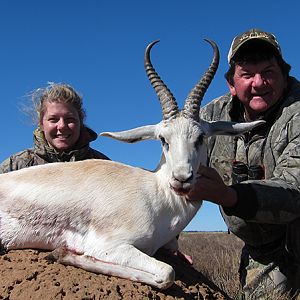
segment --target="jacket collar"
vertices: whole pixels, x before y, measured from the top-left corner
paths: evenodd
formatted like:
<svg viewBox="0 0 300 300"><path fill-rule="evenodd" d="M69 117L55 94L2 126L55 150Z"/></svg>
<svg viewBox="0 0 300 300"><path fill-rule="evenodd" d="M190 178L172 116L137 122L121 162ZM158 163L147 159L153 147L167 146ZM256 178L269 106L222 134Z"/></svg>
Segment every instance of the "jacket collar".
<svg viewBox="0 0 300 300"><path fill-rule="evenodd" d="M75 145L73 150L65 152L59 152L49 145L46 140L42 131L38 127L34 132L34 149L36 154L48 162L57 162L72 161L79 160L85 157L87 153L90 150L89 143L97 139L97 134L91 129L87 127L83 127L81 130L80 136L78 141Z"/></svg>

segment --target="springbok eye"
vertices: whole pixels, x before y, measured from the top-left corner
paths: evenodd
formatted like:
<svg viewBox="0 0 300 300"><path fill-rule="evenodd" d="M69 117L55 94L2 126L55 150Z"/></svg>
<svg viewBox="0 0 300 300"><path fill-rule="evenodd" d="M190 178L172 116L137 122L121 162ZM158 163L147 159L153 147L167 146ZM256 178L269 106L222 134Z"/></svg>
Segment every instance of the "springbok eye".
<svg viewBox="0 0 300 300"><path fill-rule="evenodd" d="M167 150L169 149L169 146L164 137L161 136L159 137L161 141L163 147Z"/></svg>
<svg viewBox="0 0 300 300"><path fill-rule="evenodd" d="M200 135L199 136L195 144L195 145L197 148L201 145L202 145L204 137L202 134Z"/></svg>

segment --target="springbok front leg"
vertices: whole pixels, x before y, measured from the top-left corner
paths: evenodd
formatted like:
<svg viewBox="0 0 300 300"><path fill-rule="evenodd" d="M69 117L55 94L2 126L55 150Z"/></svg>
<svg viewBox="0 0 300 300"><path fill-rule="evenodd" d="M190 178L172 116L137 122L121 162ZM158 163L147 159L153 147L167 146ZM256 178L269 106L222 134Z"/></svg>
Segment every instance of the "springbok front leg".
<svg viewBox="0 0 300 300"><path fill-rule="evenodd" d="M110 253L106 252L105 258L88 256L65 248L58 248L52 252L52 256L60 263L67 265L72 265L92 272L106 274L145 283L161 289L165 289L171 286L175 279L175 273L172 267L169 265L145 254L133 246L128 244L124 245L124 244L110 250Z"/></svg>

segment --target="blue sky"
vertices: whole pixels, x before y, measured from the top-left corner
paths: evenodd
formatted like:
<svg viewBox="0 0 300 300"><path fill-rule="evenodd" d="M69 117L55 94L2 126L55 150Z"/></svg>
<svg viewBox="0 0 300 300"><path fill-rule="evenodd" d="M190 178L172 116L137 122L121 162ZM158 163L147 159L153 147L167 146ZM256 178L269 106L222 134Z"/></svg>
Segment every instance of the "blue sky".
<svg viewBox="0 0 300 300"><path fill-rule="evenodd" d="M36 128L20 109L21 104L26 104L28 93L50 82L62 82L70 84L83 95L87 117L86 124L98 132L130 129L138 126L158 123L161 119L161 109L156 96L145 74L143 63L144 49L149 42L160 38L160 43L155 46L151 54L154 66L181 106L190 90L201 76L210 62L212 55L211 47L202 40L209 37L219 45L221 56L219 69L203 100L203 104L228 91L224 78L227 67L227 53L233 36L254 27L273 32L280 42L285 59L292 65L292 75L297 77L300 69L299 48L299 21L300 1L258 1L244 2L240 1L160 0L111 0L107 1L97 0L53 0L49 1L37 0L1 0L0 5L0 63L2 139L0 157L1 162L11 154L32 146L32 131ZM91 146L107 154L111 159L153 170L159 161L161 150L159 141L148 141L135 144L125 144L100 136ZM203 231L227 230L216 205L205 202L202 208L186 229Z"/></svg>

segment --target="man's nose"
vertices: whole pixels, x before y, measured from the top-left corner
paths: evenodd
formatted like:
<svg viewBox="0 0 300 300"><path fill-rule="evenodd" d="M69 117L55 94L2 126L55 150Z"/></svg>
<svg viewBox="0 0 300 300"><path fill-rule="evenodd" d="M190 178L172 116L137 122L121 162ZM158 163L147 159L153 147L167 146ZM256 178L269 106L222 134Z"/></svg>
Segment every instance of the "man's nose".
<svg viewBox="0 0 300 300"><path fill-rule="evenodd" d="M265 83L265 81L261 74L257 73L253 78L253 86L255 87L259 87L264 85Z"/></svg>

